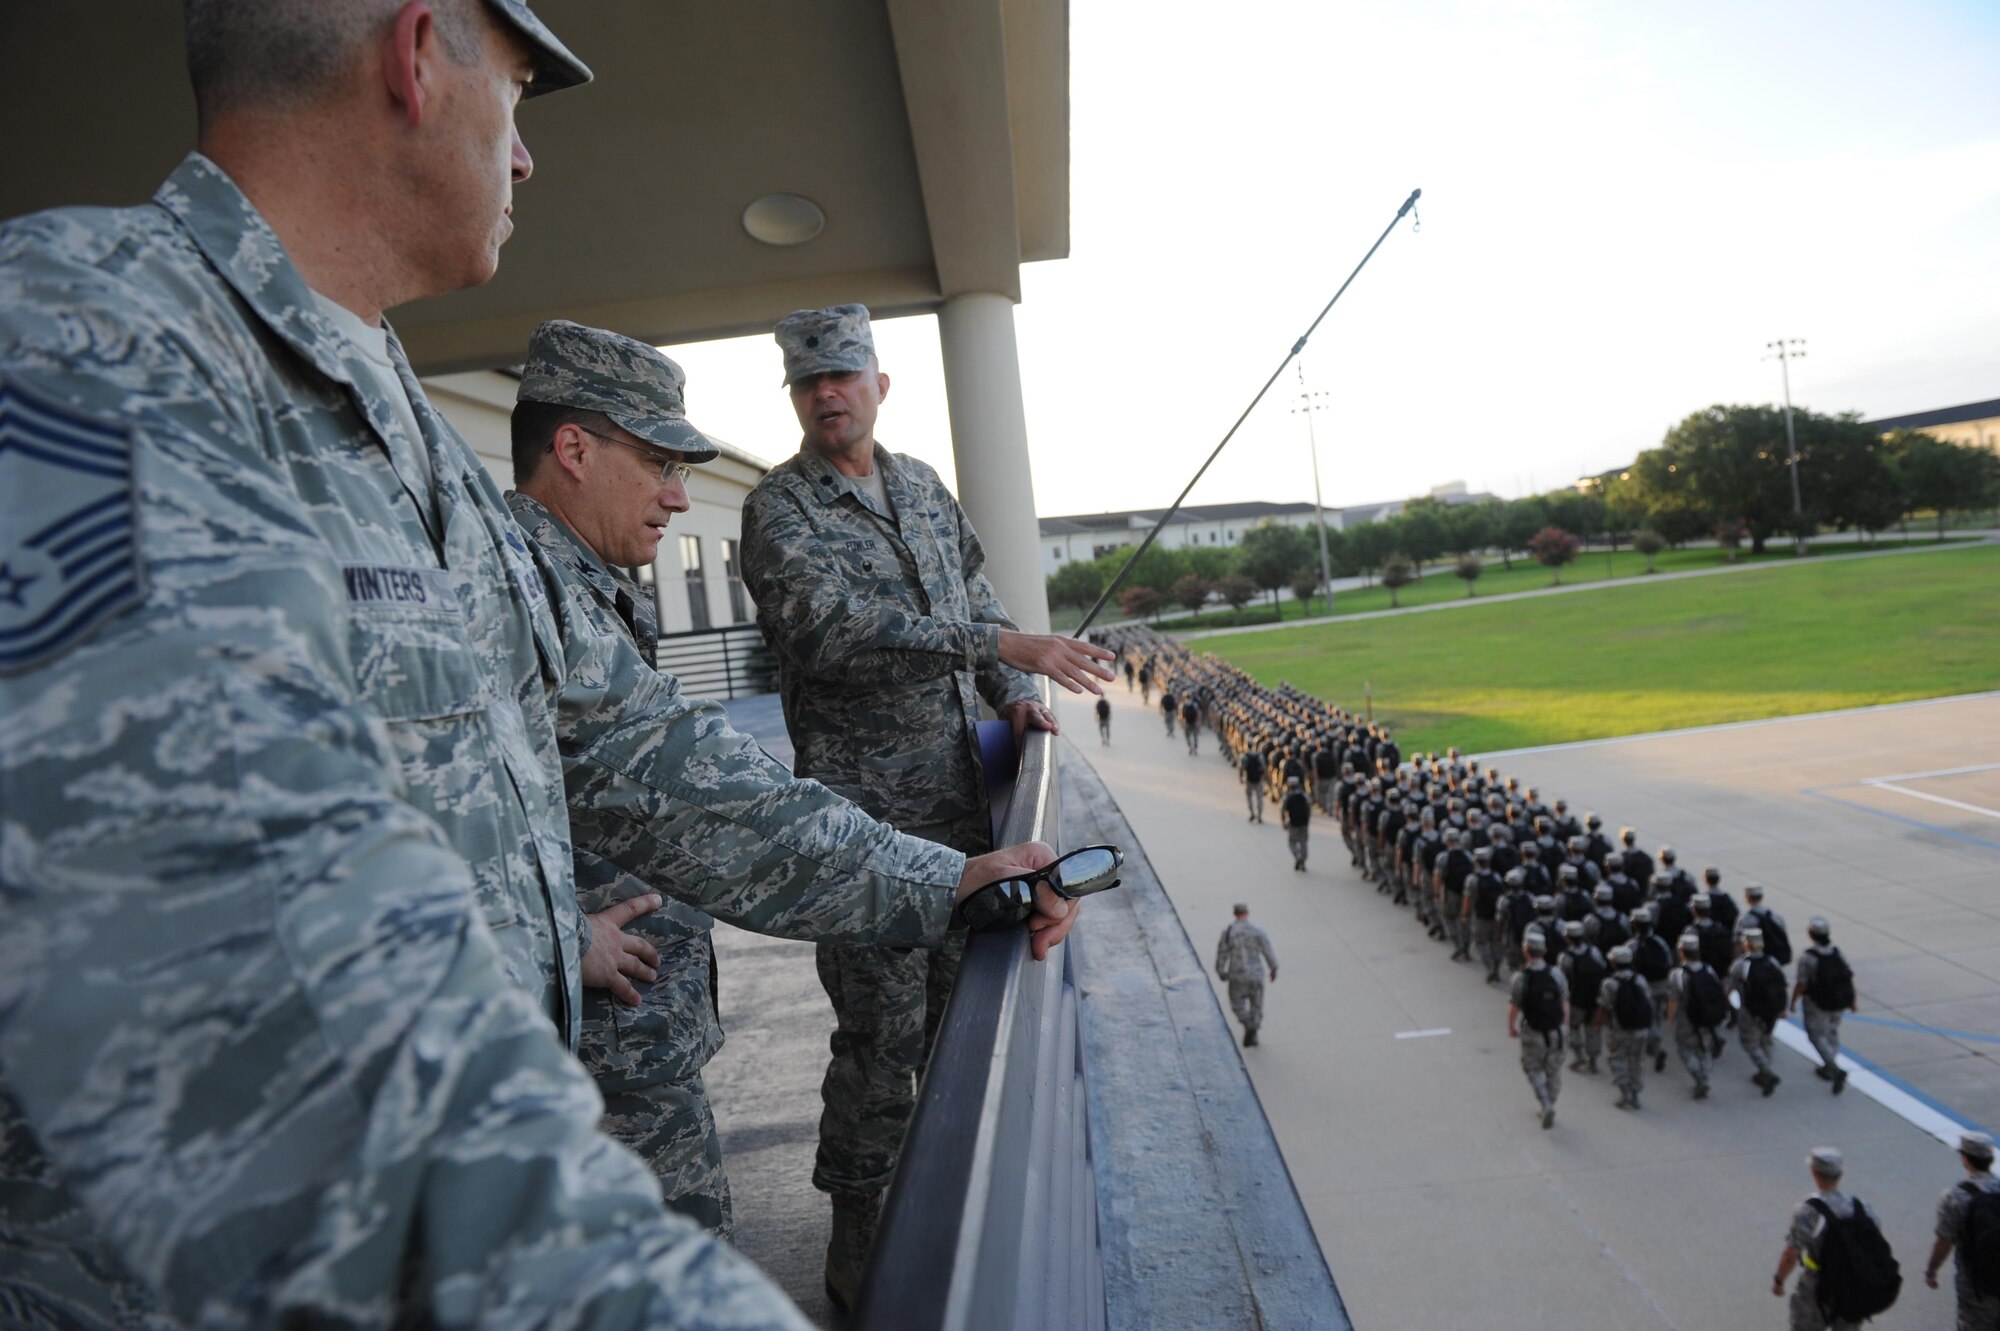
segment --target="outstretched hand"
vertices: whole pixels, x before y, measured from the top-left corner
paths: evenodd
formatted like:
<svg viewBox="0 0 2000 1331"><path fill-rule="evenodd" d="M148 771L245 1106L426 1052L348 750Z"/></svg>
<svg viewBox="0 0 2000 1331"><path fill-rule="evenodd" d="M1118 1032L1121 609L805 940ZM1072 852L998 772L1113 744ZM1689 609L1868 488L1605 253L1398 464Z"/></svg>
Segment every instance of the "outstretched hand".
<svg viewBox="0 0 2000 1331"><path fill-rule="evenodd" d="M1115 659L1112 651L1078 638L1055 635L1030 634L1002 629L999 635L999 657L1002 662L1018 670L1047 676L1072 693L1103 693L1096 681L1115 679L1115 671L1106 663Z"/></svg>
<svg viewBox="0 0 2000 1331"><path fill-rule="evenodd" d="M588 915L591 926L591 944L581 963L583 986L609 990L616 1001L628 1006L638 1006L641 996L630 980L655 981L660 957L655 947L644 938L622 932L624 925L659 908L663 900L658 894L643 894L617 903L603 911Z"/></svg>
<svg viewBox="0 0 2000 1331"><path fill-rule="evenodd" d="M979 889L991 883L1017 877L1052 863L1058 857L1052 847L1040 842L1026 842L967 859L956 898L961 903ZM1034 913L1028 921L1032 957L1043 961L1052 947L1066 938L1073 927L1080 904L1061 897L1046 884L1036 884Z"/></svg>

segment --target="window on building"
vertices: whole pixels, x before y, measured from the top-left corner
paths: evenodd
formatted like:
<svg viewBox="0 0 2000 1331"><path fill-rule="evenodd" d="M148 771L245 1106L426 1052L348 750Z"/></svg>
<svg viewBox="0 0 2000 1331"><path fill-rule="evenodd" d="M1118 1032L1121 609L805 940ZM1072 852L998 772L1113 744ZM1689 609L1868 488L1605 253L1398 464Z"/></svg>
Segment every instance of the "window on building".
<svg viewBox="0 0 2000 1331"><path fill-rule="evenodd" d="M749 621L748 601L741 575L739 551L740 541L724 538L721 543L724 561L729 605L732 623L740 624Z"/></svg>
<svg viewBox="0 0 2000 1331"><path fill-rule="evenodd" d="M692 628L696 630L706 630L712 626L704 575L701 537L694 535L682 535L680 539L680 549Z"/></svg>

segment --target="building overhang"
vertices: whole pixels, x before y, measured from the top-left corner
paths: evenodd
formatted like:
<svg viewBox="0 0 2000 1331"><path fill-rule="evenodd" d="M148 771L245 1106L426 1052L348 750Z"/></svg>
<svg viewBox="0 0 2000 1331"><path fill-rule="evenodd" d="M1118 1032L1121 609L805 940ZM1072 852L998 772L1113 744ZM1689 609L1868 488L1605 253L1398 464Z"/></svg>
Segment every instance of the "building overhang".
<svg viewBox="0 0 2000 1331"><path fill-rule="evenodd" d="M752 6L673 0L542 0L537 12L598 74L595 83L526 104L519 122L537 169L516 194L516 233L491 284L397 310L393 318L421 374L517 364L536 323L559 315L664 344L764 331L791 308L859 300L881 317L930 311L955 294L993 291L1018 300L1020 262L1066 257L1069 245L1067 0L977 0L945 7L918 0L771 0ZM126 204L144 200L194 143L194 111L182 66L180 6L153 0L72 0L8 15L13 80L0 119L14 157L0 184L0 217L73 203ZM825 213L824 230L804 244L774 248L750 237L741 221L746 205L773 192L806 196Z"/></svg>

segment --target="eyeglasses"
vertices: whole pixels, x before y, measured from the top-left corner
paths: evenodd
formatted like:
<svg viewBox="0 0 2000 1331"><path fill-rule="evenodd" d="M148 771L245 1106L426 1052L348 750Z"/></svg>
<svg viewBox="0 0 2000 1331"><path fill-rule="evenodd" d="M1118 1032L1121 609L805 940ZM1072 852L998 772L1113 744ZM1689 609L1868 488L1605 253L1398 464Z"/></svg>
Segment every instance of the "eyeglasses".
<svg viewBox="0 0 2000 1331"><path fill-rule="evenodd" d="M672 481L684 481L691 473L691 465L685 462L662 457L656 450L646 446L632 443L577 425L578 429L599 439L632 449L659 466L658 479L663 484Z"/></svg>
<svg viewBox="0 0 2000 1331"><path fill-rule="evenodd" d="M1082 848L1065 855L1048 865L1023 876L986 885L966 899L959 912L969 928L977 930L996 929L1025 922L1033 913L1036 886L1045 883L1059 896L1071 900L1119 886L1123 852L1115 846L1103 845Z"/></svg>

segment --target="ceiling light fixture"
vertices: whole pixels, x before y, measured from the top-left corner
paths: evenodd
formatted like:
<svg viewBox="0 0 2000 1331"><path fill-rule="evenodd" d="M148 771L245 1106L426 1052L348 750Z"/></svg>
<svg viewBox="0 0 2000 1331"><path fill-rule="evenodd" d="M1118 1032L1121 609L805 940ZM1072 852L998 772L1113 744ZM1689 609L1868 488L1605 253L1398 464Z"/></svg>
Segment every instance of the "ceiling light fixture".
<svg viewBox="0 0 2000 1331"><path fill-rule="evenodd" d="M803 244L817 237L824 228L826 219L823 210L813 201L800 195L787 193L771 193L754 200L743 211L742 224L746 233L754 239L769 245L782 247Z"/></svg>

